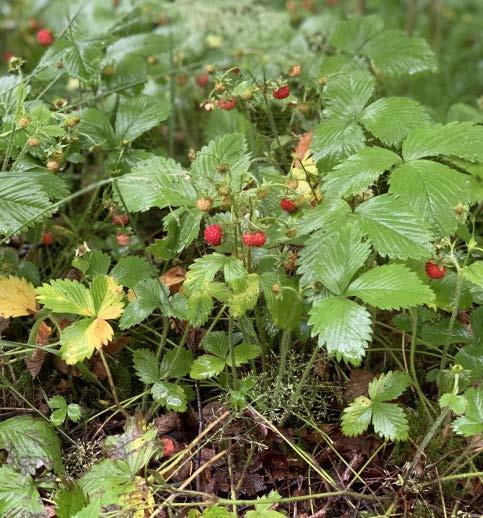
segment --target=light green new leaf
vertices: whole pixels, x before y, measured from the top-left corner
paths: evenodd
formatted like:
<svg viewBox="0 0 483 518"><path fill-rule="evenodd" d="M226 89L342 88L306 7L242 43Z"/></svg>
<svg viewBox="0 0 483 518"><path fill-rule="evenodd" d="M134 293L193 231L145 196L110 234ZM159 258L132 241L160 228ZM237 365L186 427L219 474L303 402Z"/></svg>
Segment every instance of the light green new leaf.
<svg viewBox="0 0 483 518"><path fill-rule="evenodd" d="M432 235L426 223L412 212L399 200L389 195L380 195L368 200L357 207L355 214L363 232L367 234L374 247L381 255L399 259L413 258L418 259L425 259L430 257L432 253L431 241Z"/></svg>
<svg viewBox="0 0 483 518"><path fill-rule="evenodd" d="M416 306L423 304L429 304L434 301L434 294L428 285L424 284L416 274L404 265L398 264L392 264L375 267L364 273L352 282L346 291L345 295L359 297L366 303L381 309L396 309Z"/></svg>
<svg viewBox="0 0 483 518"><path fill-rule="evenodd" d="M318 341L321 346L325 344L330 355L358 366L365 353L365 349L372 335L371 319L367 309L348 299L340 297L331 297L316 301L310 311L309 323L312 327L312 336L318 335Z"/></svg>
<svg viewBox="0 0 483 518"><path fill-rule="evenodd" d="M46 307L57 313L72 313L78 315L91 317L95 316L96 312L93 300L89 289L77 281L62 279L57 279L36 289L37 299Z"/></svg>
<svg viewBox="0 0 483 518"><path fill-rule="evenodd" d="M466 390L464 394L467 404L465 413L453 422L453 430L458 434L466 436L471 436L479 434L483 432L483 387L476 388L472 387Z"/></svg>
<svg viewBox="0 0 483 518"><path fill-rule="evenodd" d="M235 279L230 283L233 293L229 298L227 302L231 315L235 318L240 318L248 311L254 308L258 298L260 286L259 285L259 278L257 274L253 273L240 278Z"/></svg>
<svg viewBox="0 0 483 518"><path fill-rule="evenodd" d="M375 432L387 440L407 440L409 427L406 416L402 408L396 404L378 401L372 401L372 422Z"/></svg>
<svg viewBox="0 0 483 518"><path fill-rule="evenodd" d="M379 99L365 108L360 121L368 131L369 131L382 142L389 146L394 146L399 144L408 134L412 129L429 124L430 117L423 107L416 101L412 99L403 97L389 97Z"/></svg>
<svg viewBox="0 0 483 518"><path fill-rule="evenodd" d="M145 211L153 207L163 208L169 206L194 206L197 195L190 182L188 173L178 163L171 159L157 156L139 162L132 168L131 172L122 176L116 181L123 200L127 208L131 212Z"/></svg>
<svg viewBox="0 0 483 518"><path fill-rule="evenodd" d="M151 391L154 400L159 402L169 410L172 410L178 412L183 412L187 410L187 397L183 387L174 383L163 381L158 381L152 386Z"/></svg>
<svg viewBox="0 0 483 518"><path fill-rule="evenodd" d="M483 288L483 261L479 260L481 261L476 261L470 265L463 268L462 271L463 277L470 282L479 286Z"/></svg>
<svg viewBox="0 0 483 518"><path fill-rule="evenodd" d="M442 155L460 158L473 162L479 161L483 161L483 126L476 125L471 122L454 122L444 125L439 124L421 128L415 130L410 133L404 142L402 148L403 156L405 161L416 160L422 158Z"/></svg>
<svg viewBox="0 0 483 518"><path fill-rule="evenodd" d="M0 423L0 449L8 452L7 462L23 473L35 474L36 470L43 466L59 475L63 472L61 449L61 444L51 424L46 420L29 416L16 416L8 419Z"/></svg>
<svg viewBox="0 0 483 518"><path fill-rule="evenodd" d="M170 112L170 105L167 101L147 96L139 96L120 103L116 118L115 131L117 138L123 141L131 142L167 118Z"/></svg>
<svg viewBox="0 0 483 518"><path fill-rule="evenodd" d="M190 372L190 376L192 379L201 380L207 379L216 376L222 372L224 368L226 363L225 358L221 358L210 354L204 354L195 359L192 364Z"/></svg>
<svg viewBox="0 0 483 518"><path fill-rule="evenodd" d="M194 294L202 290L212 283L216 275L224 266L227 259L225 255L217 253L212 253L196 259L194 261L190 266L183 284L183 289L185 294L188 295Z"/></svg>
<svg viewBox="0 0 483 518"><path fill-rule="evenodd" d="M17 472L11 465L2 465L0 468L0 515L6 517L39 516L46 516L45 510L34 482L30 475Z"/></svg>
<svg viewBox="0 0 483 518"><path fill-rule="evenodd" d="M394 170L390 177L390 192L395 194L422 218L432 223L436 228L440 236L450 236L455 232L458 222L454 209L460 203L465 204L469 202L471 198L469 176L456 171L443 164L427 160L415 160L404 164Z"/></svg>
<svg viewBox="0 0 483 518"><path fill-rule="evenodd" d="M356 272L361 268L371 252L370 242L362 241L363 234L357 225L347 224L340 230L336 232L330 233L324 239L319 241L320 245L318 249L318 260L314 262L313 267L314 279L321 282L322 284L337 295L343 294L347 286Z"/></svg>
<svg viewBox="0 0 483 518"><path fill-rule="evenodd" d="M372 403L366 396L359 396L347 407L343 411L341 418L341 425L342 431L345 435L350 437L359 435L366 431L370 424L372 416Z"/></svg>
<svg viewBox="0 0 483 518"><path fill-rule="evenodd" d="M314 160L317 161L326 158L336 159L345 157L354 153L364 146L365 138L362 128L355 122L337 119L323 120L316 129L313 136L311 147Z"/></svg>
<svg viewBox="0 0 483 518"><path fill-rule="evenodd" d="M143 384L152 384L159 380L159 362L155 353L147 349L143 348L144 349L138 349L133 352L133 363L136 374Z"/></svg>
<svg viewBox="0 0 483 518"><path fill-rule="evenodd" d="M450 408L454 413L458 415L463 414L467 407L467 402L466 398L462 395L458 395L453 393L447 393L443 394L439 400L439 404L441 408Z"/></svg>
<svg viewBox="0 0 483 518"><path fill-rule="evenodd" d="M368 389L369 395L372 401L390 401L397 398L406 390L410 383L410 379L406 373L398 371L388 371L387 373L383 373L378 377L373 379L369 384Z"/></svg>
<svg viewBox="0 0 483 518"><path fill-rule="evenodd" d="M372 147L364 147L345 161L338 165L324 177L323 189L329 197L343 197L357 194L373 184L381 174L390 169L396 164L401 163L401 158L396 154L389 150L388 150L376 146Z"/></svg>

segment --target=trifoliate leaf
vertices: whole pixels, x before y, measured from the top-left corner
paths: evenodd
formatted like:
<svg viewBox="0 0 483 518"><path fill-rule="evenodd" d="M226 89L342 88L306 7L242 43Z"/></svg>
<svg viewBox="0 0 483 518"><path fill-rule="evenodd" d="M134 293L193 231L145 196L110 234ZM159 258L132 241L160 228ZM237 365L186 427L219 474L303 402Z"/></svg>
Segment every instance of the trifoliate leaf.
<svg viewBox="0 0 483 518"><path fill-rule="evenodd" d="M345 292L346 296L355 296L360 298L366 303L381 309L396 309L416 306L423 304L429 304L434 301L435 296L429 286L423 283L417 275L404 265L398 264L392 264L375 267L364 273L352 282Z"/></svg>
<svg viewBox="0 0 483 518"><path fill-rule="evenodd" d="M481 261L476 261L470 265L463 268L462 271L463 277L468 280L468 281L481 287L483 287L483 261L479 260Z"/></svg>
<svg viewBox="0 0 483 518"><path fill-rule="evenodd" d="M0 316L5 318L31 315L35 313L37 305L35 295L35 290L33 286L23 278L10 276L8 277L0 277Z"/></svg>
<svg viewBox="0 0 483 518"><path fill-rule="evenodd" d="M371 401L390 401L397 398L406 390L410 383L410 379L406 373L389 371L389 372L381 374L378 378L374 378L369 384L368 390Z"/></svg>
<svg viewBox="0 0 483 518"><path fill-rule="evenodd" d="M483 387L474 388L470 387L464 394L467 404L465 413L453 422L453 429L458 435L470 436L479 434L483 432Z"/></svg>
<svg viewBox="0 0 483 518"><path fill-rule="evenodd" d="M187 410L187 396L182 386L173 383L164 381L157 381L152 387L151 392L154 399L159 402L169 410L180 412L183 412Z"/></svg>
<svg viewBox="0 0 483 518"><path fill-rule="evenodd" d="M372 401L372 422L375 432L382 437L389 440L406 440L408 437L408 432L409 428L406 416L402 408L396 404L378 401Z"/></svg>
<svg viewBox="0 0 483 518"><path fill-rule="evenodd" d="M190 368L193 360L193 356L191 350L183 347L179 347L166 351L163 356L160 366L160 378L164 379L173 378L181 378L185 376L190 372Z"/></svg>
<svg viewBox="0 0 483 518"><path fill-rule="evenodd" d="M66 280L52 280L50 284L46 284L36 289L37 295L37 299L46 307L57 313L71 313L83 316L95 317L95 311L94 302L88 289L78 281Z"/></svg>
<svg viewBox="0 0 483 518"><path fill-rule="evenodd" d="M312 336L318 335L319 346L326 345L329 354L353 364L358 365L365 354L365 350L372 335L371 319L367 309L348 299L341 297L331 297L316 301L310 311L309 323L312 327Z"/></svg>
<svg viewBox="0 0 483 518"><path fill-rule="evenodd" d="M372 403L366 396L359 396L347 407L343 411L341 419L341 425L344 435L349 436L356 436L366 431L370 424L372 416Z"/></svg>
<svg viewBox="0 0 483 518"><path fill-rule="evenodd" d="M230 283L233 293L228 300L227 303L231 315L235 318L240 318L248 311L254 308L258 299L259 291L259 278L257 274L253 273L240 278L235 279Z"/></svg>

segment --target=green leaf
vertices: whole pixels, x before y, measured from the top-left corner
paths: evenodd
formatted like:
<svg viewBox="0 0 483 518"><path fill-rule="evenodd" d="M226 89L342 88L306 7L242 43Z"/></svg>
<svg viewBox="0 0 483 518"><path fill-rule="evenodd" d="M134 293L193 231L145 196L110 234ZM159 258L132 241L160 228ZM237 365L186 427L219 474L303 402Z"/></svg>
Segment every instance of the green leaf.
<svg viewBox="0 0 483 518"><path fill-rule="evenodd" d="M431 240L432 236L426 223L414 214L410 212L402 202L389 195L380 195L368 200L357 207L355 214L363 232L367 234L373 245L380 255L398 259L416 258L428 259L432 254Z"/></svg>
<svg viewBox="0 0 483 518"><path fill-rule="evenodd" d="M92 277L96 275L107 275L111 263L111 259L109 255L98 250L94 250L79 257L75 257L72 262L72 266L80 270L85 275Z"/></svg>
<svg viewBox="0 0 483 518"><path fill-rule="evenodd" d="M239 318L245 315L246 312L254 308L258 299L259 293L259 278L257 274L253 273L240 278L235 279L230 283L233 293L230 297L227 302L231 315L235 318Z"/></svg>
<svg viewBox="0 0 483 518"><path fill-rule="evenodd" d="M195 359L191 365L190 376L192 379L201 380L207 379L216 376L222 372L225 366L225 359L209 354L204 354Z"/></svg>
<svg viewBox="0 0 483 518"><path fill-rule="evenodd" d="M294 222L294 228L296 229L298 236L302 236L318 230L330 232L339 228L345 224L348 218L352 213L350 206L344 200L338 199L325 199L315 207L311 207L303 212L302 216Z"/></svg>
<svg viewBox="0 0 483 518"><path fill-rule="evenodd" d="M390 192L398 195L400 199L408 205L415 213L435 226L441 236L450 236L456 231L458 220L454 209L460 203L465 204L469 202L471 198L469 176L458 172L441 163L425 160L408 162L399 167L390 176Z"/></svg>
<svg viewBox="0 0 483 518"><path fill-rule="evenodd" d="M179 412L183 412L187 410L187 397L183 387L176 384L164 381L158 381L153 385L151 390L153 398L164 406L169 410L173 410Z"/></svg>
<svg viewBox="0 0 483 518"><path fill-rule="evenodd" d="M434 301L434 294L428 285L424 284L416 274L404 265L398 264L391 264L375 267L364 273L352 282L346 291L345 295L359 297L366 303L381 309L396 309L416 306L423 304L429 304Z"/></svg>
<svg viewBox="0 0 483 518"><path fill-rule="evenodd" d="M311 147L313 154L313 159L316 161L326 158L337 159L345 157L355 153L364 146L365 138L362 128L355 122L350 122L338 119L332 120L329 119L322 122L316 129L313 136Z"/></svg>
<svg viewBox="0 0 483 518"><path fill-rule="evenodd" d="M378 179L381 174L390 169L396 164L401 162L400 157L391 151L375 146L373 147L364 147L345 161L338 165L324 177L323 189L329 197L343 197L357 194L373 184Z"/></svg>
<svg viewBox="0 0 483 518"><path fill-rule="evenodd" d="M61 344L60 352L62 357L67 364L72 365L92 356L98 344L107 343L108 339L101 334L99 338L96 328L100 319L92 318L85 318L72 323L66 328L62 332L60 340ZM112 333L112 328L106 323L110 330Z"/></svg>
<svg viewBox="0 0 483 518"><path fill-rule="evenodd" d="M339 49L353 55L359 52L368 41L382 30L384 26L383 22L379 17L371 15L362 17L354 16L346 20L338 20L335 25L329 37L329 43Z"/></svg>
<svg viewBox="0 0 483 518"><path fill-rule="evenodd" d="M45 516L45 509L42 503L34 482L31 476L19 473L11 466L3 464L0 468L0 514L5 517L40 516Z"/></svg>
<svg viewBox="0 0 483 518"><path fill-rule="evenodd" d="M343 411L341 419L341 427L344 434L345 435L350 437L359 435L366 431L370 424L372 416L372 403L366 396L359 396L347 407Z"/></svg>
<svg viewBox="0 0 483 518"><path fill-rule="evenodd" d="M319 247L317 251L318 259L313 265L313 272L315 280L319 281L326 287L334 293L338 295L343 294L347 286L356 272L361 268L368 257L370 253L370 246L368 242L362 242L363 235L360 229L355 225L347 224L340 231L328 234L323 240L319 240ZM301 262L305 259L306 255L301 255Z"/></svg>
<svg viewBox="0 0 483 518"><path fill-rule="evenodd" d="M89 289L77 281L64 279L64 280L57 279L36 289L37 297L40 302L46 307L57 313L70 313L85 316L95 316L96 313L93 300Z"/></svg>
<svg viewBox="0 0 483 518"><path fill-rule="evenodd" d="M423 107L416 101L412 99L403 97L390 97L379 99L367 107L364 111L360 120L364 127L383 143L389 146L397 146L407 136L409 132L415 128L428 125L430 119L429 115Z"/></svg>
<svg viewBox="0 0 483 518"><path fill-rule="evenodd" d="M214 355L224 359L227 357L229 350L229 339L227 333L220 331L213 331L204 337L202 344L203 349L208 352Z"/></svg>
<svg viewBox="0 0 483 518"><path fill-rule="evenodd" d="M72 403L67 406L67 415L70 420L76 423L81 420L82 414L82 409L79 404Z"/></svg>
<svg viewBox="0 0 483 518"><path fill-rule="evenodd" d="M409 427L406 416L402 408L396 404L378 401L372 401L372 422L375 432L385 439L390 440L407 440Z"/></svg>
<svg viewBox="0 0 483 518"><path fill-rule="evenodd" d="M461 395L459 395L452 393L447 393L443 394L439 400L440 407L443 408L447 407L451 409L454 413L458 415L463 414L467 406L467 401L465 397Z"/></svg>
<svg viewBox="0 0 483 518"><path fill-rule="evenodd" d="M49 215L49 209L51 205L49 199L40 185L32 182L32 180L25 176L21 177L17 174L10 174L0 173L0 234L4 234L17 233L25 227L29 227Z"/></svg>
<svg viewBox="0 0 483 518"><path fill-rule="evenodd" d="M260 356L260 350L258 346L259 345L247 343L242 343L242 344L235 346L234 349L235 365L238 367L244 364L249 363L249 361L254 359ZM226 360L229 366L232 364L230 355L228 355Z"/></svg>
<svg viewBox="0 0 483 518"><path fill-rule="evenodd" d="M119 322L120 329L123 330L138 324L147 318L154 310L169 305L168 299L169 295L168 289L157 279L148 279L137 282L133 289L136 298L127 305L123 313Z"/></svg>
<svg viewBox="0 0 483 518"><path fill-rule="evenodd" d="M365 353L365 349L372 335L371 319L367 309L350 300L340 297L330 297L319 300L314 303L309 313L309 323L312 327L312 336L318 335L318 342L321 346L325 344L330 355L358 366Z"/></svg>
<svg viewBox="0 0 483 518"><path fill-rule="evenodd" d="M347 74L336 75L329 80L324 90L325 107L324 111L324 115L329 118L343 119L347 121L358 120L362 113L367 103L374 93L375 87L375 77L366 71L360 71Z"/></svg>
<svg viewBox="0 0 483 518"><path fill-rule="evenodd" d="M143 384L152 384L159 380L159 362L155 353L147 349L138 349L133 352L133 363L136 374Z"/></svg>
<svg viewBox="0 0 483 518"><path fill-rule="evenodd" d="M188 295L188 296L206 288L210 284L212 283L216 275L224 266L227 259L224 255L217 253L212 253L196 259L194 261L189 267L183 286L184 293Z"/></svg>
<svg viewBox="0 0 483 518"><path fill-rule="evenodd" d="M63 472L61 449L61 443L49 421L29 416L19 416L10 418L0 423L0 449L8 451L8 462L23 473L35 474L35 470L43 466L59 475Z"/></svg>
<svg viewBox="0 0 483 518"><path fill-rule="evenodd" d="M160 367L160 378L180 378L185 376L190 372L190 368L193 360L192 352L188 349L181 347L177 347L177 348L166 351L162 359Z"/></svg>
<svg viewBox="0 0 483 518"><path fill-rule="evenodd" d="M152 207L164 208L170 206L194 206L197 195L190 182L189 176L182 166L171 159L160 157L152 157L136 164L129 173L122 176L116 181L124 203L130 212L146 211Z"/></svg>
<svg viewBox="0 0 483 518"><path fill-rule="evenodd" d="M116 279L118 283L129 288L134 288L137 283L141 281L154 276L155 275L155 271L153 267L145 258L136 256L122 257L117 264L113 268L110 273L111 276Z"/></svg>
<svg viewBox="0 0 483 518"><path fill-rule="evenodd" d="M65 486L57 492L54 499L56 515L59 518L72 518L77 512L82 510L87 503L87 500L81 488L76 482Z"/></svg>
<svg viewBox="0 0 483 518"><path fill-rule="evenodd" d="M470 282L479 286L483 288L483 261L479 260L481 261L476 261L470 265L463 268L462 271L463 277Z"/></svg>
<svg viewBox="0 0 483 518"><path fill-rule="evenodd" d="M81 112L81 121L79 125L79 133L86 141L87 147L89 148L94 145L98 146L103 149L113 149L116 145L116 137L108 116L103 112L94 108L89 108Z"/></svg>
<svg viewBox="0 0 483 518"><path fill-rule="evenodd" d="M414 130L408 136L404 142L402 148L403 156L405 161L416 160L422 158L443 155L461 158L472 162L479 161L483 161L483 126L476 125L470 122L454 122L444 125L439 124Z"/></svg>
<svg viewBox="0 0 483 518"><path fill-rule="evenodd" d="M170 104L163 100L147 96L139 96L120 103L116 118L115 131L117 138L123 142L126 141L131 142L167 118L170 112Z"/></svg>
<svg viewBox="0 0 483 518"><path fill-rule="evenodd" d="M410 380L407 374L399 371L394 372L389 370L387 373L382 373L378 378L374 378L369 384L368 389L369 395L372 401L390 401L397 398L406 390L410 383Z"/></svg>
<svg viewBox="0 0 483 518"><path fill-rule="evenodd" d="M471 436L476 435L483 432L483 387L473 388L473 387L466 390L464 394L467 404L467 406L464 414L458 418L453 422L453 429L458 435Z"/></svg>
<svg viewBox="0 0 483 518"><path fill-rule="evenodd" d="M255 510L250 510L245 514L245 518L285 518L286 515L277 511L273 509L277 504L275 501L281 498L280 494L276 491L272 490L269 494L257 498L254 502Z"/></svg>
<svg viewBox="0 0 483 518"><path fill-rule="evenodd" d="M105 59L108 63L112 61L117 62L123 61L127 55L135 55L145 57L167 51L170 47L170 39L167 35L161 34L155 34L151 32L135 34L115 39L113 43L108 46L106 50Z"/></svg>

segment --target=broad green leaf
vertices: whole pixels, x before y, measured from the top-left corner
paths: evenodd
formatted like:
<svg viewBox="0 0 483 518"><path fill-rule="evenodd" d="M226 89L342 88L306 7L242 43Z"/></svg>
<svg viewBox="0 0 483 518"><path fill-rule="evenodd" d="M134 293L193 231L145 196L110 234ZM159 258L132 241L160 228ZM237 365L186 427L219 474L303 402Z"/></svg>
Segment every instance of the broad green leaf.
<svg viewBox="0 0 483 518"><path fill-rule="evenodd" d="M110 273L110 276L116 279L118 283L129 288L134 288L137 283L141 281L154 276L155 275L155 271L153 267L145 258L137 256L122 257L112 269Z"/></svg>
<svg viewBox="0 0 483 518"><path fill-rule="evenodd" d="M451 312L454 305L454 300L457 281L457 276L455 272L448 270L444 278L430 281L430 286L435 294L436 298L434 303L437 307L445 310ZM471 293L469 289L471 285L464 280L461 290L459 302L459 309L462 310L466 309L472 306L473 302Z"/></svg>
<svg viewBox="0 0 483 518"><path fill-rule="evenodd" d="M239 318L245 315L246 312L254 308L258 299L260 286L259 283L259 278L257 274L253 273L240 278L235 279L230 283L233 293L228 299L227 303L231 315L235 318Z"/></svg>
<svg viewBox="0 0 483 518"><path fill-rule="evenodd" d="M325 345L330 355L358 366L365 353L365 349L372 336L372 328L370 315L367 309L350 300L340 297L331 297L319 300L314 303L309 313L309 323L312 327L312 336L318 335L318 342L320 346Z"/></svg>
<svg viewBox="0 0 483 518"><path fill-rule="evenodd" d="M359 435L366 431L370 424L372 416L372 403L366 396L359 396L347 407L343 411L341 418L341 427L344 434L345 435L350 437Z"/></svg>
<svg viewBox="0 0 483 518"><path fill-rule="evenodd" d="M107 47L105 57L106 62L120 62L128 55L136 55L146 57L164 52L169 49L169 36L162 34L155 34L151 32L136 34L118 38Z"/></svg>
<svg viewBox="0 0 483 518"><path fill-rule="evenodd" d="M45 516L45 510L34 482L32 478L29 474L24 474L17 472L11 465L2 465L0 468L0 515L6 517L41 516Z"/></svg>
<svg viewBox="0 0 483 518"><path fill-rule="evenodd" d="M467 404L465 413L453 422L453 429L458 435L471 436L479 434L483 432L483 387L476 388L470 387L464 394Z"/></svg>
<svg viewBox="0 0 483 518"><path fill-rule="evenodd" d="M17 174L12 174L0 173L0 234L4 234L17 233L25 227L29 227L48 216L50 212L49 209L51 205L49 199L40 185L34 183L28 177Z"/></svg>
<svg viewBox="0 0 483 518"><path fill-rule="evenodd" d="M378 179L381 174L390 169L396 164L401 162L400 156L388 150L375 146L373 147L365 147L338 165L324 177L323 189L329 197L343 197L357 194L370 186Z"/></svg>
<svg viewBox="0 0 483 518"><path fill-rule="evenodd" d="M344 224L352 213L348 203L340 199L324 199L321 203L304 211L301 217L293 223L299 237L321 229L329 232L337 229Z"/></svg>
<svg viewBox="0 0 483 518"><path fill-rule="evenodd" d="M159 362L155 353L147 349L138 349L133 352L133 363L136 374L141 381L145 384L152 384L159 380Z"/></svg>
<svg viewBox="0 0 483 518"><path fill-rule="evenodd" d="M68 484L56 493L54 498L56 515L59 518L73 518L77 512L81 511L87 503L87 500L80 486L76 483Z"/></svg>
<svg viewBox="0 0 483 518"><path fill-rule="evenodd" d="M463 268L462 273L464 278L468 280L468 281L481 287L483 287L483 261L479 260L481 261L476 261L470 265Z"/></svg>
<svg viewBox="0 0 483 518"><path fill-rule="evenodd" d="M472 162L483 161L483 126L476 125L470 122L454 122L444 125L439 124L427 127L416 129L410 133L404 142L402 148L403 156L405 161L416 160L422 158L443 155L464 159Z"/></svg>
<svg viewBox="0 0 483 518"><path fill-rule="evenodd" d="M87 288L78 281L57 279L36 289L37 295L37 299L46 307L57 313L71 313L83 316L91 317L96 315L96 311L94 301L88 288Z"/></svg>
<svg viewBox="0 0 483 518"><path fill-rule="evenodd" d="M168 299L169 295L168 289L157 279L148 278L139 282L134 286L133 291L135 298L128 304L123 313L119 322L120 329L126 329L138 324L144 320L157 308L165 308L169 303Z"/></svg>
<svg viewBox="0 0 483 518"><path fill-rule="evenodd" d="M7 462L23 473L35 474L35 470L43 466L59 475L63 472L61 449L61 444L51 424L46 420L29 416L16 416L8 419L0 423L0 449L8 452Z"/></svg>
<svg viewBox="0 0 483 518"><path fill-rule="evenodd" d="M378 401L372 401L372 422L375 432L385 439L390 440L407 440L409 427L406 416L402 408L396 404Z"/></svg>
<svg viewBox="0 0 483 518"><path fill-rule="evenodd" d="M187 410L187 397L183 388L176 384L164 381L157 381L152 387L151 392L154 399L159 402L169 410L180 412L183 412Z"/></svg>
<svg viewBox="0 0 483 518"><path fill-rule="evenodd" d="M225 359L209 354L204 354L195 359L191 365L190 376L192 379L201 380L207 379L216 376L222 372L225 366Z"/></svg>
<svg viewBox="0 0 483 518"><path fill-rule="evenodd" d="M203 349L207 352L224 359L227 357L229 350L229 339L227 333L220 331L213 331L204 337L202 344Z"/></svg>
<svg viewBox="0 0 483 518"><path fill-rule="evenodd" d="M190 295L206 288L208 284L212 283L217 273L224 267L227 257L222 254L216 253L212 253L196 259L194 261L190 266L183 285L184 294Z"/></svg>
<svg viewBox="0 0 483 518"><path fill-rule="evenodd" d="M96 275L107 275L111 263L111 259L109 255L98 250L94 250L79 257L75 257L72 262L72 266L80 270L85 275L92 277Z"/></svg>
<svg viewBox="0 0 483 518"><path fill-rule="evenodd" d="M335 25L329 37L329 43L338 49L347 52L352 55L358 53L367 41L383 30L384 25L381 19L376 16L369 16L359 17L355 16L345 20L338 20Z"/></svg>
<svg viewBox="0 0 483 518"><path fill-rule="evenodd" d="M177 347L177 348L166 351L163 356L160 366L160 377L164 379L171 378L180 378L185 376L190 372L190 368L193 360L193 356L191 350L181 347Z"/></svg>
<svg viewBox="0 0 483 518"><path fill-rule="evenodd" d="M390 192L395 194L422 218L432 223L436 228L441 236L450 236L456 231L458 220L454 209L459 204L467 204L471 199L469 176L458 172L441 163L425 160L415 160L404 164L397 168L390 176Z"/></svg>
<svg viewBox="0 0 483 518"><path fill-rule="evenodd" d="M189 309L188 319L192 326L196 328L205 324L212 312L214 307L214 302L211 295L205 291L199 291L189 296L188 303L188 311Z"/></svg>
<svg viewBox="0 0 483 518"><path fill-rule="evenodd" d="M434 301L434 294L428 285L424 284L416 274L404 265L398 264L391 264L372 268L354 280L346 290L345 295L358 297L368 304L383 309L396 309L416 306L423 304L429 304Z"/></svg>
<svg viewBox="0 0 483 518"><path fill-rule="evenodd" d="M439 404L441 408L450 408L452 412L458 415L463 414L467 406L467 401L465 397L461 395L459 395L452 393L443 394L439 400Z"/></svg>
<svg viewBox="0 0 483 518"><path fill-rule="evenodd" d="M163 208L169 206L194 206L197 195L189 181L189 175L178 163L171 159L162 157L152 157L140 162L132 168L131 172L120 177L116 182L123 200L128 210L132 212L145 211L153 207Z"/></svg>
<svg viewBox="0 0 483 518"><path fill-rule="evenodd" d="M126 141L131 142L167 118L170 112L170 107L169 103L163 100L145 96L139 96L120 103L116 118L115 131L117 138L123 142Z"/></svg>
<svg viewBox="0 0 483 518"><path fill-rule="evenodd" d="M357 207L355 214L363 232L367 234L373 245L380 255L398 259L417 258L426 259L432 255L431 241L432 237L427 224L421 219L410 211L401 201L389 195L380 195L368 200Z"/></svg>
<svg viewBox="0 0 483 518"><path fill-rule="evenodd" d="M336 159L342 158L348 156L357 152L360 148L364 147L365 137L362 129L357 123L339 119L323 120L315 130L311 146L314 160L318 161L325 158Z"/></svg>
<svg viewBox="0 0 483 518"><path fill-rule="evenodd" d="M467 345L458 351L455 356L455 363L459 364L467 370L471 371L472 379L479 380L483 379L483 343L479 344L473 344Z"/></svg>
<svg viewBox="0 0 483 518"><path fill-rule="evenodd" d="M226 258L223 270L224 278L227 283L229 283L235 280L242 278L248 274L248 273L244 266L242 261L238 258L234 256L230 256Z"/></svg>
<svg viewBox="0 0 483 518"><path fill-rule="evenodd" d="M234 352L235 364L237 367L247 363L252 360L260 356L260 351L259 347L255 344L243 343L234 347ZM228 365L232 364L230 353L226 360Z"/></svg>
<svg viewBox="0 0 483 518"><path fill-rule="evenodd" d="M428 125L430 119L429 115L423 107L416 101L412 99L403 97L388 97L379 99L370 105L366 107L360 120L364 127L383 143L389 146L399 145L412 129L422 126Z"/></svg>
<svg viewBox="0 0 483 518"><path fill-rule="evenodd" d="M315 279L320 282L331 291L338 295L343 294L347 286L355 274L363 265L367 259L370 253L370 244L366 241L362 241L363 235L357 225L347 224L339 231L327 235L325 239L319 241L320 245L318 249L318 259L313 265L313 271Z"/></svg>
<svg viewBox="0 0 483 518"><path fill-rule="evenodd" d="M79 133L86 141L87 147L97 146L103 149L113 149L116 144L116 139L113 128L107 115L99 110L94 108L89 108L81 112L81 121L79 127Z"/></svg>
<svg viewBox="0 0 483 518"><path fill-rule="evenodd" d="M372 401L390 401L397 398L406 390L410 383L410 380L407 374L399 371L388 371L387 373L383 373L378 377L373 379L369 384L368 389L369 395Z"/></svg>

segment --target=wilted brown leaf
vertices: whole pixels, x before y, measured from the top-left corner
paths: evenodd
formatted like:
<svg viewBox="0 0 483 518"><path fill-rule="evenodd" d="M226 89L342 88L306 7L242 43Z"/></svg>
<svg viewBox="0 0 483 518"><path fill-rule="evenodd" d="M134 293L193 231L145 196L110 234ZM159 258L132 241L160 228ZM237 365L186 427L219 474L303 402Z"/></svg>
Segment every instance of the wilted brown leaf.
<svg viewBox="0 0 483 518"><path fill-rule="evenodd" d="M178 292L184 281L186 272L181 266L174 266L168 270L159 278L162 283L167 286L172 294Z"/></svg>

